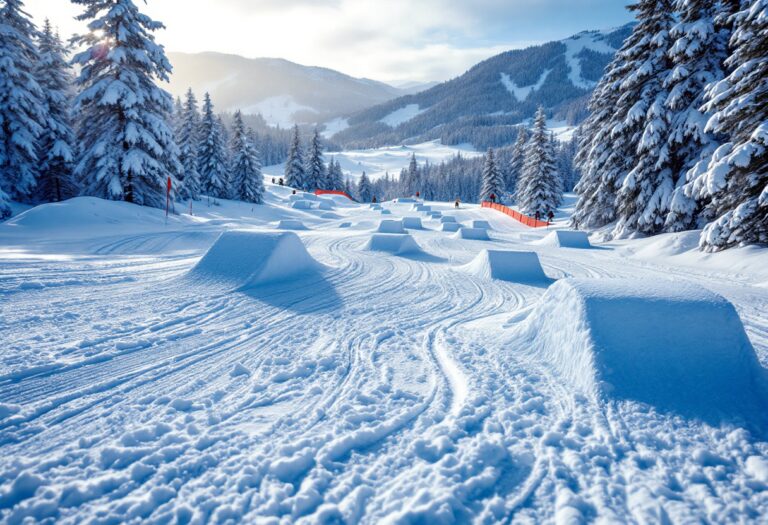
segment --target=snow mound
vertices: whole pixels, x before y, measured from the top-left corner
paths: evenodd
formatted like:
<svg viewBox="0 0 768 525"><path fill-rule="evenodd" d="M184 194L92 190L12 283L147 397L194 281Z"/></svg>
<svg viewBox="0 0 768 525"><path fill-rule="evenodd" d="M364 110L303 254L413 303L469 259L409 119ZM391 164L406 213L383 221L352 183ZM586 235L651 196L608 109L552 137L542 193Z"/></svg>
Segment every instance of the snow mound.
<svg viewBox="0 0 768 525"><path fill-rule="evenodd" d="M413 211L422 212L426 213L432 211L431 206L421 205L416 205L413 209Z"/></svg>
<svg viewBox="0 0 768 525"><path fill-rule="evenodd" d="M312 201L318 201L320 197L318 197L312 193L298 192L297 194L293 194L289 196L289 201L293 202L305 200Z"/></svg>
<svg viewBox="0 0 768 525"><path fill-rule="evenodd" d="M339 228L350 228L352 224L350 223L352 222L344 222L339 225Z"/></svg>
<svg viewBox="0 0 768 525"><path fill-rule="evenodd" d="M394 234L378 233L372 235L370 239L366 245L366 249L373 251L380 251L398 255L422 252L421 248L409 234Z"/></svg>
<svg viewBox="0 0 768 525"><path fill-rule="evenodd" d="M423 224L422 226L421 218L417 217L404 217L402 221L404 227L408 229L423 229Z"/></svg>
<svg viewBox="0 0 768 525"><path fill-rule="evenodd" d="M442 223L442 231L449 232L457 232L464 227L460 224L455 222L449 222L447 223Z"/></svg>
<svg viewBox="0 0 768 525"><path fill-rule="evenodd" d="M383 209L379 209L382 216L383 215L390 215L393 213L389 210Z"/></svg>
<svg viewBox="0 0 768 525"><path fill-rule="evenodd" d="M403 221L397 220L383 220L379 222L377 230L379 233L398 234L405 234L406 232L404 226Z"/></svg>
<svg viewBox="0 0 768 525"><path fill-rule="evenodd" d="M203 284L222 284L239 289L282 281L318 271L322 267L308 252L298 236L291 232L271 233L232 230L223 232L202 258L187 274L187 278Z"/></svg>
<svg viewBox="0 0 768 525"><path fill-rule="evenodd" d="M539 261L538 255L534 252L490 250L483 250L472 262L459 268L460 269L478 277L486 279L495 279L516 282L529 282L546 281L547 278Z"/></svg>
<svg viewBox="0 0 768 525"><path fill-rule="evenodd" d="M479 229L491 229L491 227L488 221L482 220L476 220L472 221L472 228Z"/></svg>
<svg viewBox="0 0 768 525"><path fill-rule="evenodd" d="M459 239L478 240L490 240L486 229L480 228L465 228L467 227L458 229L454 237ZM446 223L444 227L449 224L451 223Z"/></svg>
<svg viewBox="0 0 768 525"><path fill-rule="evenodd" d="M442 217L442 213L438 211L432 211L427 213L427 215L432 219L438 219Z"/></svg>
<svg viewBox="0 0 768 525"><path fill-rule="evenodd" d="M278 229L287 230L304 230L308 229L301 221L293 219L285 219L279 221L278 225Z"/></svg>
<svg viewBox="0 0 768 525"><path fill-rule="evenodd" d="M544 246L554 246L564 248L569 248L588 249L592 247L590 243L589 238L586 232L578 231L558 230L552 232L542 239L536 242L536 244Z"/></svg>
<svg viewBox="0 0 768 525"><path fill-rule="evenodd" d="M304 210L313 208L312 207L312 202L308 200L295 200L297 201L293 201L292 206L293 209L302 209Z"/></svg>
<svg viewBox="0 0 768 525"><path fill-rule="evenodd" d="M341 217L335 213L329 212L328 212L320 215L321 218L326 219L337 219Z"/></svg>
<svg viewBox="0 0 768 525"><path fill-rule="evenodd" d="M323 200L319 202L318 209L326 211L330 211L335 210L335 207L333 202L327 200Z"/></svg>
<svg viewBox="0 0 768 525"><path fill-rule="evenodd" d="M705 417L764 413L766 409L765 376L735 308L724 298L694 284L657 280L591 279L564 279L552 285L521 327L523 334L515 334L521 344L553 367L578 389L594 397L640 401L668 410Z"/></svg>
<svg viewBox="0 0 768 525"><path fill-rule="evenodd" d="M443 216L440 218L440 222L443 223L456 223L457 221L455 217L453 216Z"/></svg>
<svg viewBox="0 0 768 525"><path fill-rule="evenodd" d="M417 202L415 199L411 198L396 198L394 202L398 204L413 204Z"/></svg>

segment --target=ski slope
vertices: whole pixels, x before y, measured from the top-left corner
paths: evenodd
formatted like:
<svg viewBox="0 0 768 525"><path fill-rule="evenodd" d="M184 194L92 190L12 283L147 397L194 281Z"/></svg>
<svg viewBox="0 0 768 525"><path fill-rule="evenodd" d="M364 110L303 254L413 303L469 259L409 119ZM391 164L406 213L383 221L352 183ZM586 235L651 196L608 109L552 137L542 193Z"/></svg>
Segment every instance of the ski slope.
<svg viewBox="0 0 768 525"><path fill-rule="evenodd" d="M567 301L541 301L563 279L650 279L705 289L733 304L759 362L748 371L759 375L768 362L768 249L744 248L717 255L696 253L693 233L614 243L596 242L588 250L541 242L549 232L531 230L492 210L428 202L433 209L465 225L487 220L489 241L471 240L441 230L441 220L413 211L410 203L382 205L390 214L337 197L315 198L312 209L294 209L287 189L267 184L267 203L261 207L237 202L195 203L193 213L168 218L156 210L86 198L37 207L0 226L0 516L0 522L108 523L145 521L152 523L398 523L761 522L768 513L768 444L765 425L755 413L686 413L610 394L594 395L580 389L536 348L536 328L546 326L555 335L577 317ZM396 253L369 248L379 228L380 221L419 216L424 229L407 230L417 248ZM546 276L538 279L492 278L505 257L478 257L486 250L534 251ZM244 261L261 259L274 275L284 261L293 273L284 280L252 278ZM306 229L278 230L279 221L299 221ZM517 263L527 272L535 263L530 257ZM741 385L730 384L729 395L745 391ZM553 228L565 228L566 211Z"/></svg>

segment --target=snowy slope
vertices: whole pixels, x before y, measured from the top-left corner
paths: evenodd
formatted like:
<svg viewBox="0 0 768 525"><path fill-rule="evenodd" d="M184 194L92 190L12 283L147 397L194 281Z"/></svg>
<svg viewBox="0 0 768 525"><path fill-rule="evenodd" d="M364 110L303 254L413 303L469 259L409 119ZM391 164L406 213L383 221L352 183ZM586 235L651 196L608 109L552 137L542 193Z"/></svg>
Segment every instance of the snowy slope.
<svg viewBox="0 0 768 525"><path fill-rule="evenodd" d="M290 190L268 184L265 206L223 201L217 206L197 202L189 214L165 219L161 211L89 198L35 208L0 226L0 334L0 522L209 522L400 523L757 522L768 513L768 440L759 422L727 414L708 422L635 399L586 396L538 351L520 347L520 334L546 302L553 280L623 278L701 286L733 304L762 367L768 365L768 288L768 250L755 248L702 257L679 236L601 244L587 250L535 244L548 232L530 230L491 210L429 202L433 209L464 224L488 220L490 241L463 240L440 230L440 222L412 210L411 204L383 204L389 215L336 198L310 198L311 210L293 210ZM215 275L250 275L248 247L215 245L222 232L238 230L256 251L281 257L303 253L295 244L284 249L271 240L280 220L301 221L308 229L296 233L317 266L280 281L244 281L245 287L215 286L189 272L199 264ZM548 279L522 283L488 278L492 273L465 269L484 249L535 252ZM382 219L395 220L417 214L425 229L408 231L421 250L394 254L366 250ZM553 336L563 336L586 318L560 301L557 319L549 319ZM329 215L318 207L322 201L336 209ZM745 386L731 383L729 396ZM282 265L264 263L275 273Z"/></svg>

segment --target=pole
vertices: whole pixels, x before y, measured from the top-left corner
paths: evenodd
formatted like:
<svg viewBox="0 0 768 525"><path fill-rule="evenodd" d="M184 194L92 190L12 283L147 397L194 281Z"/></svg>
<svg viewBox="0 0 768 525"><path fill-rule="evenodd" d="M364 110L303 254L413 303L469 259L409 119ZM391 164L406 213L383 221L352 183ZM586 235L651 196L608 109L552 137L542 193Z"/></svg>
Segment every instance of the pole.
<svg viewBox="0 0 768 525"><path fill-rule="evenodd" d="M167 178L166 199L166 215L165 213L166 220L166 224L169 213L170 199L170 194L172 186L172 182L170 176Z"/></svg>

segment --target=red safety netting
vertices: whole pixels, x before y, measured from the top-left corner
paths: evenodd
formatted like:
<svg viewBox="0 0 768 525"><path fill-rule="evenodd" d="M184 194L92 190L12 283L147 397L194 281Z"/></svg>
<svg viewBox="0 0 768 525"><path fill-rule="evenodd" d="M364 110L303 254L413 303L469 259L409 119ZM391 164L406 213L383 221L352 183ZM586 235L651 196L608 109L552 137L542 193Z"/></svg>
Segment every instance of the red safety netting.
<svg viewBox="0 0 768 525"><path fill-rule="evenodd" d="M319 190L319 189L314 192L317 196L324 195L336 195L343 196L349 199L350 200L354 200L354 199L344 192L340 191L332 190Z"/></svg>
<svg viewBox="0 0 768 525"><path fill-rule="evenodd" d="M501 204L485 201L481 203L483 208L491 208L501 212L511 217L521 223L529 227L537 228L550 226L548 222L539 220L525 215Z"/></svg>

